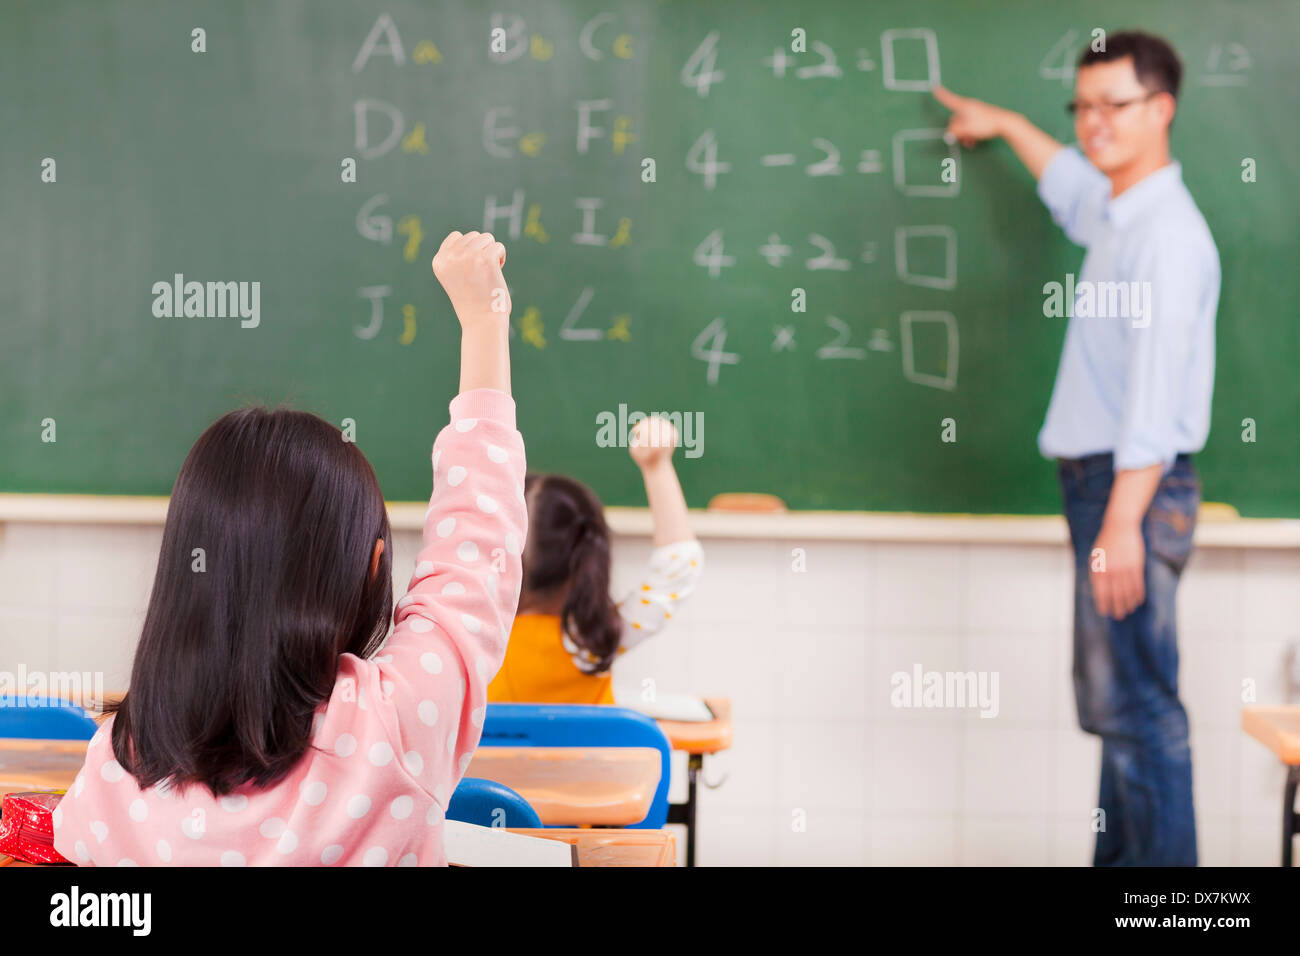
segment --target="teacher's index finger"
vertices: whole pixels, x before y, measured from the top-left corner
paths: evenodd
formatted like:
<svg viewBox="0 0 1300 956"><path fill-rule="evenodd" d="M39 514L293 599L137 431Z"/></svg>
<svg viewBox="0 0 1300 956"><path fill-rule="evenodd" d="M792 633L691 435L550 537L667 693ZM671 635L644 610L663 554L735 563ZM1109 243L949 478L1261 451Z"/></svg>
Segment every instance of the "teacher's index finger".
<svg viewBox="0 0 1300 956"><path fill-rule="evenodd" d="M942 85L936 84L931 90L933 96L943 105L949 109L954 111L958 110L961 105L963 98L955 94L948 90Z"/></svg>

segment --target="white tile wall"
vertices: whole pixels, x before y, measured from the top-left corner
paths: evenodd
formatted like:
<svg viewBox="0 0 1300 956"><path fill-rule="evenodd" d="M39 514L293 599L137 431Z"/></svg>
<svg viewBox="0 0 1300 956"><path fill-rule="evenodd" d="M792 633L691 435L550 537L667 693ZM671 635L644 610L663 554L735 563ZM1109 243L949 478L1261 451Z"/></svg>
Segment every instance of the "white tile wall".
<svg viewBox="0 0 1300 956"><path fill-rule="evenodd" d="M1100 746L1076 727L1071 677L1072 564L1064 547L775 541L707 540L705 578L673 628L619 660L619 683L653 679L662 690L729 695L735 711L735 747L706 761L699 809L701 864L1085 865L1090 861ZM1180 595L1182 687L1192 724L1200 860L1207 865L1277 865L1280 849L1280 802L1284 773L1270 753L1239 729L1244 680L1249 679L1258 704L1285 704L1282 662L1288 643L1300 640L1300 553L1222 549L1196 552ZM156 527L65 526L13 523L0 526L0 669L103 671L106 688L124 688L153 577L162 530ZM924 670L997 672L1000 712L992 720L954 709L902 709L891 706L891 677L920 663ZM647 539L625 539L616 546L615 584L627 584L651 550ZM400 532L394 539L394 586L404 590L419 543L417 534ZM683 796L684 760L675 759L674 796ZM796 548L802 548L806 571L793 570Z"/></svg>

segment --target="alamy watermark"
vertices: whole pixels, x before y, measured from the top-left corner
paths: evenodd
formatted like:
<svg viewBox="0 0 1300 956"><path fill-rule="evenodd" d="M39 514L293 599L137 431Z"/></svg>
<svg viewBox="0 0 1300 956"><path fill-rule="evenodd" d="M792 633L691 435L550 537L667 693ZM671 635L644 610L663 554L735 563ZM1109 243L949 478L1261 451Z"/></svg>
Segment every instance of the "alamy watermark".
<svg viewBox="0 0 1300 956"><path fill-rule="evenodd" d="M1152 312L1152 294L1150 281L1076 281L1074 274L1067 274L1064 283L1053 281L1043 285L1044 300L1043 313L1045 317L1115 318L1131 319L1133 328L1145 328L1150 325Z"/></svg>
<svg viewBox="0 0 1300 956"><path fill-rule="evenodd" d="M151 292L155 296L152 308L154 317L165 318L181 317L212 318L240 317L242 328L256 328L260 323L260 281L212 282L185 281L183 274L177 273L171 282L164 281L154 282Z"/></svg>
<svg viewBox="0 0 1300 956"><path fill-rule="evenodd" d="M685 457L694 459L703 455L703 412L654 412L650 414L639 411L629 412L626 403L619 403L617 414L612 411L601 411L596 417L596 445L602 448L628 448L633 428L641 421L651 417L661 418L671 423L679 437L681 446L685 449Z"/></svg>
<svg viewBox="0 0 1300 956"><path fill-rule="evenodd" d="M999 672L953 672L924 671L921 663L915 663L911 672L897 671L891 677L891 706L898 708L954 709L979 709L981 718L995 718L999 712Z"/></svg>
<svg viewBox="0 0 1300 956"><path fill-rule="evenodd" d="M148 892L82 892L75 883L66 893L61 892L50 896L50 925L54 927L122 927L131 929L134 936L148 936L151 931L152 895Z"/></svg>
<svg viewBox="0 0 1300 956"><path fill-rule="evenodd" d="M29 671L21 663L17 672L0 671L0 707L16 708L65 706L70 701L92 711L102 710L104 698L103 672L59 672Z"/></svg>

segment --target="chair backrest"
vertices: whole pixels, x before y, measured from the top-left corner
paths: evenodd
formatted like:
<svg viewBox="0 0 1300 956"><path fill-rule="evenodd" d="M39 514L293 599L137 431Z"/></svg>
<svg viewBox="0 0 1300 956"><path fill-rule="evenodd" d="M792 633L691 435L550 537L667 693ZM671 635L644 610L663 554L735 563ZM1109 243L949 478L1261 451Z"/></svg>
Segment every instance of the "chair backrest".
<svg viewBox="0 0 1300 956"><path fill-rule="evenodd" d="M498 826L528 828L540 828L542 824L538 814L525 798L512 789L498 782L479 778L466 777L462 779L450 800L446 815L447 819L483 826Z"/></svg>
<svg viewBox="0 0 1300 956"><path fill-rule="evenodd" d="M77 740L91 740L99 725L81 708L66 700L35 695L18 696L0 695L0 738L23 738Z"/></svg>
<svg viewBox="0 0 1300 956"><path fill-rule="evenodd" d="M659 750L661 757L660 780L646 818L632 827L658 829L665 825L668 812L668 795L671 773L671 744L656 721L643 714L626 708L606 705L528 704L488 703L480 746L611 747L650 747Z"/></svg>

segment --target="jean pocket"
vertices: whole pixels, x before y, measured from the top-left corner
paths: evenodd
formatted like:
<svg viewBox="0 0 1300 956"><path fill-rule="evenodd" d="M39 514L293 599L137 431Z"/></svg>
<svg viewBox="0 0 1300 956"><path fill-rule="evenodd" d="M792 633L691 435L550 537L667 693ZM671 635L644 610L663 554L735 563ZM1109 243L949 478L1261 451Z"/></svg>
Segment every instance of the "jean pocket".
<svg viewBox="0 0 1300 956"><path fill-rule="evenodd" d="M1063 462L1058 470L1062 487L1068 499L1104 504L1108 502L1114 479L1113 467L1108 460L1094 460Z"/></svg>
<svg viewBox="0 0 1300 956"><path fill-rule="evenodd" d="M1195 472L1173 471L1163 477L1156 493L1163 492L1178 495L1194 494L1199 498L1201 487L1199 476Z"/></svg>
<svg viewBox="0 0 1300 956"><path fill-rule="evenodd" d="M1154 554L1180 571L1190 555L1200 497L1198 480L1178 478L1162 481L1148 511L1147 520L1147 534L1149 547Z"/></svg>

